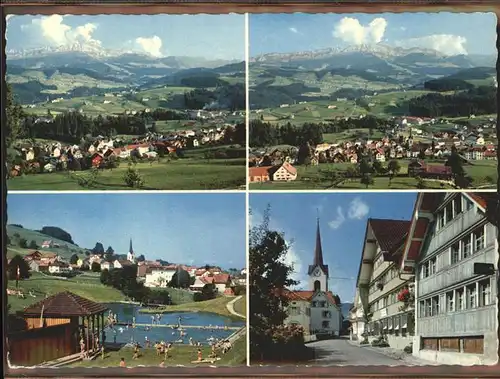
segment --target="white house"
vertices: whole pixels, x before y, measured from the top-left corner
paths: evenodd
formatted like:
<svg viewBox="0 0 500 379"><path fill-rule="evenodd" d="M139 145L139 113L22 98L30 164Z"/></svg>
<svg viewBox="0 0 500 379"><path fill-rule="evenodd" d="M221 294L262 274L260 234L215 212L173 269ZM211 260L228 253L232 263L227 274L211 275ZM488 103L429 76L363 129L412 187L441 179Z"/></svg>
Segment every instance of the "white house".
<svg viewBox="0 0 500 379"><path fill-rule="evenodd" d="M68 273L72 271L72 267L68 265L57 261L49 265L48 269L49 273L56 274L64 273Z"/></svg>
<svg viewBox="0 0 500 379"><path fill-rule="evenodd" d="M350 339L355 340L361 341L365 330L365 318L363 306L359 294L359 289L356 289L356 292L352 308L350 310L349 316L349 320L351 324Z"/></svg>
<svg viewBox="0 0 500 379"><path fill-rule="evenodd" d="M148 270L145 277L145 281L144 285L147 287L166 287L167 285L172 279L177 270L177 266L168 266L164 267L154 267Z"/></svg>
<svg viewBox="0 0 500 379"><path fill-rule="evenodd" d="M290 164L291 163L285 162L275 170L272 174L272 180L275 181L291 181L296 180L297 176L297 169Z"/></svg>
<svg viewBox="0 0 500 379"><path fill-rule="evenodd" d="M319 220L318 220L316 236L316 245L313 264L309 266L308 272L309 282L308 290L293 291L287 290L284 294L291 301L287 310L288 316L284 323L300 324L304 329L305 333L312 335L318 335L339 336L342 325L342 316L340 306L336 302L335 297L331 291L328 291L328 276L329 278L328 266L323 263L323 256L320 233Z"/></svg>
<svg viewBox="0 0 500 379"><path fill-rule="evenodd" d="M105 261L104 260L101 264L101 270L105 270L105 269L109 271L110 270L114 268L114 265L112 263Z"/></svg>

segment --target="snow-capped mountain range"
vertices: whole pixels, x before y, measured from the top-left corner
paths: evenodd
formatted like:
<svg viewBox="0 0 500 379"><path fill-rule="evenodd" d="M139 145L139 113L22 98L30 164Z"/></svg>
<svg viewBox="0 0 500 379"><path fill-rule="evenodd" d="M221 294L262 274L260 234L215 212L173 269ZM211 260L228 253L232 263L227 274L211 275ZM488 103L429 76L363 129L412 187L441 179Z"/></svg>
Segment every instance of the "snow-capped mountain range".
<svg viewBox="0 0 500 379"><path fill-rule="evenodd" d="M355 53L370 54L383 59L387 59L404 56L412 54L422 54L442 58L447 56L435 50L414 47L410 48L396 47L380 44L374 44L370 45L366 44L354 45L346 47L335 47L309 51L286 53L268 53L256 56L251 58L251 62L283 61L288 61L310 59L319 59L331 57L337 55Z"/></svg>

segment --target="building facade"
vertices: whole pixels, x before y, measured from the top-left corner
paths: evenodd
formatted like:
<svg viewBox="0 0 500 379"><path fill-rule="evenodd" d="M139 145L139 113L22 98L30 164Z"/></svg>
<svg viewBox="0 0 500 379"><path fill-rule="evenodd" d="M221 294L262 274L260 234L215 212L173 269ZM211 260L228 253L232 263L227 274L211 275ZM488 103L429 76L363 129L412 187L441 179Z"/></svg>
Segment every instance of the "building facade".
<svg viewBox="0 0 500 379"><path fill-rule="evenodd" d="M308 290L288 291L285 293L289 300L289 304L287 309L288 317L285 321L286 324L298 324L302 326L306 334L319 336L339 336L342 325L342 316L340 307L337 299L332 292L328 290L328 277L329 279L328 265L324 264L319 222L318 219L316 237L316 245L314 255L313 264L309 266L308 271L309 280L308 283Z"/></svg>
<svg viewBox="0 0 500 379"><path fill-rule="evenodd" d="M488 221L486 214L486 206L489 193L419 193L402 263L403 271L415 275L416 332L413 344L413 354L420 358L447 364L491 364L497 361L498 342L497 337L497 281L494 274L475 274L474 263L490 263L497 270L498 251L497 228Z"/></svg>
<svg viewBox="0 0 500 379"><path fill-rule="evenodd" d="M359 294L359 290L357 287L354 299L353 305L349 311L349 320L351 324L350 333L350 340L356 341L357 340L362 340L365 332L365 316L363 306Z"/></svg>
<svg viewBox="0 0 500 379"><path fill-rule="evenodd" d="M405 309L402 303L398 300L398 296L404 289L412 287L411 276L402 276L399 269L401 257L410 225L409 221L382 219L368 219L357 282L357 288L358 298L356 308L362 308L362 312L358 313L364 317L365 321L362 325L363 332L370 342L382 335L385 336L390 346L397 349L403 349L411 343L414 330L412 319L413 306Z"/></svg>

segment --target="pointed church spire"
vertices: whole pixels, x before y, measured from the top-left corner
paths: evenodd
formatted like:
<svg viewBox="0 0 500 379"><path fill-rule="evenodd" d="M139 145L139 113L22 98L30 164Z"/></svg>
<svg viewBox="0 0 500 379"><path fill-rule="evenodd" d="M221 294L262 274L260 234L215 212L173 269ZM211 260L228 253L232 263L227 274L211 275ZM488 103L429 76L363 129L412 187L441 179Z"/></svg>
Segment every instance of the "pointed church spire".
<svg viewBox="0 0 500 379"><path fill-rule="evenodd" d="M317 220L317 221L316 243L314 257L314 261L313 265L316 266L320 266L322 269L324 266L323 259L323 255L322 248L320 230L319 217L318 215Z"/></svg>
<svg viewBox="0 0 500 379"><path fill-rule="evenodd" d="M132 238L130 238L130 242L129 253L133 253L132 240Z"/></svg>

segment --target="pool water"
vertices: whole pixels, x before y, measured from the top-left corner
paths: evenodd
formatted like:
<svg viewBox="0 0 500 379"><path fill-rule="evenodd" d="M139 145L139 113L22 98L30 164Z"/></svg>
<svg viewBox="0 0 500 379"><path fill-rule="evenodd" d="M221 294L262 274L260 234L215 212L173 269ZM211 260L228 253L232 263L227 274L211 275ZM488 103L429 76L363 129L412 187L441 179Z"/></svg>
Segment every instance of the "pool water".
<svg viewBox="0 0 500 379"><path fill-rule="evenodd" d="M189 339L191 338L196 342L207 345L215 339L223 339L228 337L236 331L234 330L223 330L224 326L233 327L241 327L245 326L245 321L235 321L229 318L212 313L200 312L178 312L161 314L158 322L152 320L153 314L139 312L142 307L130 304L107 304L111 311L116 314L118 323L127 323L131 325L134 317L136 324L146 324L149 326L142 326L130 327L117 325L112 328L106 328L106 342L127 343L138 343L142 345L148 340L153 343L161 341L172 343L178 343L189 344ZM155 324L164 325L176 325L180 322L181 326L190 325L205 327L206 328L187 328L183 330L184 336L181 336L181 332L173 328L154 326Z"/></svg>

